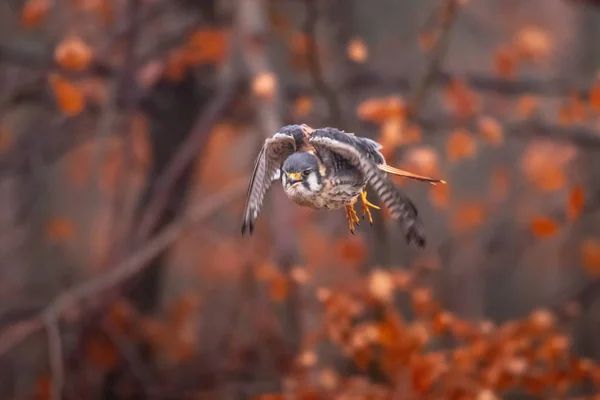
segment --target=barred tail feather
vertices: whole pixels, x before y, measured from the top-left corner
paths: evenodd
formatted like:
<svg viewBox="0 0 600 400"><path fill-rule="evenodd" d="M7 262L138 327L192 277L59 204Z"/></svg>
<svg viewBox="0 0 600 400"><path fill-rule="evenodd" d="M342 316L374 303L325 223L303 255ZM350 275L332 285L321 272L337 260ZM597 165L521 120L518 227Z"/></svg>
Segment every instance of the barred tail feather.
<svg viewBox="0 0 600 400"><path fill-rule="evenodd" d="M399 189L373 164L369 162L363 162L363 168L367 174L367 180L383 203L389 210L393 218L399 220L405 231L405 236L408 244L414 241L420 248L426 247L426 236L424 228L418 216L418 211L410 199L401 193Z"/></svg>

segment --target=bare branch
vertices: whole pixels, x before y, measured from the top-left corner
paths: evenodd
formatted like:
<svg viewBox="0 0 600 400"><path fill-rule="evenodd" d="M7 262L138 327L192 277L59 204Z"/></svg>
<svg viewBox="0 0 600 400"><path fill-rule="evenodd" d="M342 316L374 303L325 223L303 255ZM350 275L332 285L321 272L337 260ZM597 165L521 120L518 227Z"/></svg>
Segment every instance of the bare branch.
<svg viewBox="0 0 600 400"><path fill-rule="evenodd" d="M319 18L318 5L318 0L305 0L306 4L306 17L303 29L307 40L307 56L309 68L313 83L316 89L327 102L329 109L330 126L341 126L342 112L337 92L332 87L328 85L325 79L320 60L318 47L316 39L316 29Z"/></svg>
<svg viewBox="0 0 600 400"><path fill-rule="evenodd" d="M62 345L60 335L59 322L56 317L56 316L48 314L44 319L44 323L46 328L48 347L49 361L52 380L52 400L60 400L62 397L64 382L64 369Z"/></svg>
<svg viewBox="0 0 600 400"><path fill-rule="evenodd" d="M418 113L420 107L426 96L428 88L432 85L437 72L439 71L448 50L450 41L450 31L455 20L459 6L459 0L446 0L442 12L442 24L439 31L435 47L431 51L432 55L426 67L425 72L421 79L415 87L408 109L408 117L410 118Z"/></svg>
<svg viewBox="0 0 600 400"><path fill-rule="evenodd" d="M213 125L231 102L235 95L237 87L236 80L230 68L226 67L222 72L221 80L222 84L218 93L203 111L192 129L192 132L180 148L160 177L156 181L150 201L141 217L139 227L136 233L136 241L143 241L153 230L163 209L167 202L170 191L186 168L199 154Z"/></svg>
<svg viewBox="0 0 600 400"><path fill-rule="evenodd" d="M128 258L109 270L106 274L93 278L73 287L58 296L45 308L33 317L10 326L0 334L0 356L16 346L51 322L58 323L67 311L75 307L83 307L87 303L83 300L90 300L115 287L142 271L154 257L167 248L193 223L197 223L209 218L216 212L228 204L236 200L245 193L249 177L245 177L229 185L222 191L208 198L205 202L191 209L189 213L168 226L149 240L138 250Z"/></svg>

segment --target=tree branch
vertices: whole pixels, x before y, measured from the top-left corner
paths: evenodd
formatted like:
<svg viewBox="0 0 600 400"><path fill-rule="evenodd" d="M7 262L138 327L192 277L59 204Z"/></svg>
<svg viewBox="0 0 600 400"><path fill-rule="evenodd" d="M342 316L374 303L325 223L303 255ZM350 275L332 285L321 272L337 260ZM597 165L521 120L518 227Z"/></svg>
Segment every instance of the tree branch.
<svg viewBox="0 0 600 400"><path fill-rule="evenodd" d="M55 315L48 314L44 319L44 323L46 328L48 347L49 361L52 380L52 400L58 400L62 399L62 395L64 383L64 370L63 355L60 331L59 326L59 322Z"/></svg>
<svg viewBox="0 0 600 400"><path fill-rule="evenodd" d="M306 36L307 44L307 56L308 64L314 87L325 100L328 103L330 126L341 126L342 116L342 112L337 92L332 87L328 85L325 79L319 55L318 45L316 39L316 29L319 18L318 5L318 0L305 0L306 8L306 17L303 30Z"/></svg>
<svg viewBox="0 0 600 400"><path fill-rule="evenodd" d="M407 111L409 119L413 118L418 112L420 107L426 96L428 88L432 85L437 73L440 69L449 47L450 39L450 32L453 24L456 19L458 9L460 6L458 0L446 0L442 12L442 24L439 31L435 47L433 48L431 57L426 67L425 72L421 79L417 84L413 92L409 106Z"/></svg>
<svg viewBox="0 0 600 400"><path fill-rule="evenodd" d="M0 334L0 357L51 322L57 324L67 311L77 307L84 307L90 302L86 302L119 285L143 270L152 259L171 245L174 241L180 237L191 224L200 222L209 218L216 212L245 194L249 177L245 177L229 185L220 192L210 197L200 205L192 208L190 212L168 226L149 240L138 250L129 257L104 274L81 283L62 293L49 303L46 307L33 317L17 323L10 326Z"/></svg>

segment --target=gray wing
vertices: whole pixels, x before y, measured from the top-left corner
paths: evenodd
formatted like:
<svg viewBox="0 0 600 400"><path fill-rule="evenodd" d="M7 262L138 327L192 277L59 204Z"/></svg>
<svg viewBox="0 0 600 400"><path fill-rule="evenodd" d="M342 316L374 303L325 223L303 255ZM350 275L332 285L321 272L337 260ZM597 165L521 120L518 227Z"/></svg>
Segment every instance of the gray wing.
<svg viewBox="0 0 600 400"><path fill-rule="evenodd" d="M272 137L266 139L255 162L253 173L249 184L244 212L242 227L242 236L247 231L252 234L254 227L254 223L262 206L264 196L274 180L279 179L280 169L286 158L296 150L296 143L293 135L279 132Z"/></svg>
<svg viewBox="0 0 600 400"><path fill-rule="evenodd" d="M360 171L384 204L390 211L391 215L403 224L406 234L406 239L409 244L414 240L419 247L424 247L426 243L426 236L418 215L418 211L410 199L401 192L387 176L385 172L378 168L378 164L384 164L385 160L378 150L381 146L375 141L350 135L333 128L315 129L311 134L309 141L317 150L324 149L336 153Z"/></svg>

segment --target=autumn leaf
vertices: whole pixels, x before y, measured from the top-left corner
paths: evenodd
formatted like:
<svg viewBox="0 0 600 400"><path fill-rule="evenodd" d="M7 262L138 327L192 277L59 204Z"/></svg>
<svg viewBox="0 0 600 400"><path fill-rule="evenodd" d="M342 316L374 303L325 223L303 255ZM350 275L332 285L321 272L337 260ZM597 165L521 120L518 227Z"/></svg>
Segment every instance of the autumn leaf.
<svg viewBox="0 0 600 400"><path fill-rule="evenodd" d="M446 145L446 151L448 159L453 162L473 157L477 151L477 144L474 138L467 131L460 129L455 131L450 135Z"/></svg>
<svg viewBox="0 0 600 400"><path fill-rule="evenodd" d="M115 0L80 0L75 2L80 9L101 16L102 20L106 23L113 21L114 16Z"/></svg>
<svg viewBox="0 0 600 400"><path fill-rule="evenodd" d="M390 273L381 269L377 269L371 273L368 284L368 288L371 295L376 299L383 302L388 302L392 300L393 296L394 286L394 282Z"/></svg>
<svg viewBox="0 0 600 400"><path fill-rule="evenodd" d="M354 267L358 267L366 260L367 254L367 247L362 238L355 236L351 236L340 240L337 245L338 254L340 259Z"/></svg>
<svg viewBox="0 0 600 400"><path fill-rule="evenodd" d="M293 106L295 117L301 118L306 116L312 111L313 107L313 101L312 97L308 96L301 96L296 99Z"/></svg>
<svg viewBox="0 0 600 400"><path fill-rule="evenodd" d="M66 69L77 71L85 70L91 63L93 58L93 54L90 47L78 37L74 36L70 36L66 38L56 47L54 55L57 64Z"/></svg>
<svg viewBox="0 0 600 400"><path fill-rule="evenodd" d="M553 50L552 41L547 30L537 26L527 26L519 30L513 41L515 45L516 50L521 58L535 61L547 58Z"/></svg>
<svg viewBox="0 0 600 400"><path fill-rule="evenodd" d="M228 50L228 36L225 31L218 29L208 29L204 28L193 32L189 37L185 49L185 61L191 65L198 65L210 63L220 64L224 59Z"/></svg>
<svg viewBox="0 0 600 400"><path fill-rule="evenodd" d="M21 24L26 28L30 29L38 27L42 23L46 16L48 12L50 5L49 0L27 0L24 5L21 14Z"/></svg>
<svg viewBox="0 0 600 400"><path fill-rule="evenodd" d="M182 49L178 49L170 52L166 58L163 73L166 78L174 82L180 81L184 77L188 67L188 65L185 53Z"/></svg>
<svg viewBox="0 0 600 400"><path fill-rule="evenodd" d="M401 168L414 173L425 176L439 176L439 157L437 152L434 148L427 146L421 146L417 147L413 147L405 153L403 166Z"/></svg>
<svg viewBox="0 0 600 400"><path fill-rule="evenodd" d="M497 147L503 144L504 140L504 136L502 128L496 119L489 117L481 117L478 121L478 126L479 132L485 140L493 146Z"/></svg>
<svg viewBox="0 0 600 400"><path fill-rule="evenodd" d="M49 78L50 84L53 90L56 100L61 111L68 116L74 116L82 112L85 106L85 99L81 90L71 82L57 74L52 74Z"/></svg>
<svg viewBox="0 0 600 400"><path fill-rule="evenodd" d="M87 361L105 371L110 371L116 366L119 358L118 353L114 346L103 336L94 335L93 336L86 338L84 344L84 351Z"/></svg>
<svg viewBox="0 0 600 400"><path fill-rule="evenodd" d="M406 105L404 99L399 96L387 96L389 97L377 98L373 98L363 101L357 108L358 117L362 120L377 123L382 123L387 120L395 118L404 119L406 115Z"/></svg>
<svg viewBox="0 0 600 400"><path fill-rule="evenodd" d="M536 97L532 95L524 95L519 98L517 105L517 113L520 118L527 119L532 117L537 110L538 105L538 101Z"/></svg>
<svg viewBox="0 0 600 400"><path fill-rule="evenodd" d="M589 104L592 110L599 112L600 110L600 80L596 80L596 81L589 93Z"/></svg>
<svg viewBox="0 0 600 400"><path fill-rule="evenodd" d="M447 208L449 204L450 198L450 185L430 185L429 190L429 199L432 205L438 208L443 209Z"/></svg>
<svg viewBox="0 0 600 400"><path fill-rule="evenodd" d="M57 217L48 221L45 226L45 234L47 238L54 242L64 242L73 237L75 233L75 226L72 221L66 218Z"/></svg>
<svg viewBox="0 0 600 400"><path fill-rule="evenodd" d="M497 75L502 78L507 79L514 77L518 60L518 56L516 51L511 47L503 46L497 50L494 59L494 70Z"/></svg>
<svg viewBox="0 0 600 400"><path fill-rule="evenodd" d="M459 118L468 118L474 115L479 110L479 99L476 93L472 91L464 80L458 79L452 79L445 89L445 99L447 104Z"/></svg>
<svg viewBox="0 0 600 400"><path fill-rule="evenodd" d="M298 32L294 32L291 37L291 41L290 45L291 49L291 63L293 67L298 70L303 70L307 68L308 62L308 57L307 57L309 46L309 38L305 34ZM317 52L319 52L318 46L317 44Z"/></svg>
<svg viewBox="0 0 600 400"><path fill-rule="evenodd" d="M575 221L581 214L583 209L585 200L584 191L582 185L578 184L573 187L570 192L567 204L567 220L571 222Z"/></svg>
<svg viewBox="0 0 600 400"><path fill-rule="evenodd" d="M545 141L535 141L529 145L522 157L521 164L521 169L527 179L539 189L547 192L559 190L565 186L567 179L564 169L566 164L576 155L576 149L569 145L561 145Z"/></svg>
<svg viewBox="0 0 600 400"><path fill-rule="evenodd" d="M273 276L269 282L269 295L270 299L277 302L281 302L285 300L289 294L290 288L290 283L288 278L280 273L278 273Z"/></svg>
<svg viewBox="0 0 600 400"><path fill-rule="evenodd" d="M50 377L46 375L42 375L36 379L35 388L35 400L48 400L52 399L52 381Z"/></svg>
<svg viewBox="0 0 600 400"><path fill-rule="evenodd" d="M554 220L547 217L537 217L532 219L530 226L532 232L536 237L543 238L551 236L555 234L558 230L558 224Z"/></svg>
<svg viewBox="0 0 600 400"><path fill-rule="evenodd" d="M0 124L0 154L2 154L8 151L12 145L13 143L13 138L12 131L8 128L5 126L1 126Z"/></svg>
<svg viewBox="0 0 600 400"><path fill-rule="evenodd" d="M586 120L588 112L587 107L587 103L583 102L579 95L577 93L573 93L569 98L565 100L558 110L559 118L559 122L563 125L569 125L576 122L581 122Z"/></svg>
<svg viewBox="0 0 600 400"><path fill-rule="evenodd" d="M265 72L256 76L252 81L252 90L255 95L262 99L266 99L270 100L274 98L277 82L275 75L271 72Z"/></svg>
<svg viewBox="0 0 600 400"><path fill-rule="evenodd" d="M367 60L368 56L368 49L363 39L359 38L354 38L349 41L347 48L347 54L349 59L357 63L363 63Z"/></svg>
<svg viewBox="0 0 600 400"><path fill-rule="evenodd" d="M590 275L595 276L600 275L600 240L596 239L588 239L583 241L580 248L580 251L583 265L585 269Z"/></svg>
<svg viewBox="0 0 600 400"><path fill-rule="evenodd" d="M464 233L480 226L484 222L486 208L484 204L478 202L471 201L461 204L451 216L451 228L458 233Z"/></svg>

